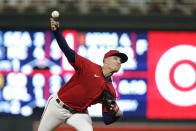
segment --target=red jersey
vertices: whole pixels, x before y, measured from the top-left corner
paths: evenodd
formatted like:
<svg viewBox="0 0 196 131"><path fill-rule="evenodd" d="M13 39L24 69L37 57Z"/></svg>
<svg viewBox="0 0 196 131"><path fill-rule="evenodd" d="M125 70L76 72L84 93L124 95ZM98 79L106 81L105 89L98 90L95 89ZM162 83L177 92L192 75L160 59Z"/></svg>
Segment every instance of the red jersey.
<svg viewBox="0 0 196 131"><path fill-rule="evenodd" d="M100 95L102 94L103 90L109 90L114 96L116 99L116 94L113 86L112 81L107 81L104 77L103 75L101 66L96 64L85 58L81 56L76 53L75 59L75 63L70 63L73 67L75 70L75 72L69 81L61 87L58 93L58 96L62 102L66 104L72 108L78 111L82 111L84 110L91 105L98 103L101 103L101 100Z"/></svg>

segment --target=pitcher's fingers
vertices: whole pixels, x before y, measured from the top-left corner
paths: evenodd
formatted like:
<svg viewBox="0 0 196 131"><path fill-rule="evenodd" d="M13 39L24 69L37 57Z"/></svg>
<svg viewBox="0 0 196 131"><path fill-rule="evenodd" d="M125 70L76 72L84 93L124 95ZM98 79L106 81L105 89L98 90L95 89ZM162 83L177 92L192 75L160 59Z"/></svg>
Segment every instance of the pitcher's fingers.
<svg viewBox="0 0 196 131"><path fill-rule="evenodd" d="M56 22L57 27L59 28L60 27L60 23L58 22Z"/></svg>

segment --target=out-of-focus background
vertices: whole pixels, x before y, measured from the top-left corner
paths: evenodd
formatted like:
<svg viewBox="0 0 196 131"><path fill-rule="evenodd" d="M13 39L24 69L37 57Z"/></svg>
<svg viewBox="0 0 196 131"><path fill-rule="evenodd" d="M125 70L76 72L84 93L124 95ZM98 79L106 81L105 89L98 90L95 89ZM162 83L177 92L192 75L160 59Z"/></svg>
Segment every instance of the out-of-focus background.
<svg viewBox="0 0 196 131"><path fill-rule="evenodd" d="M123 117L117 122L109 126L105 126L102 121L102 113L100 104L89 107L89 112L93 119L94 127L95 131L159 131L196 131L196 0L0 0L0 131L36 131L39 123L40 118L47 100L50 94L57 93L62 84L66 83L74 73L73 69L69 64L60 50L50 29L49 19L53 10L57 10L61 13L59 19L63 36L68 42L70 47L83 56L98 64L102 65L102 60L104 53L111 49L117 49L127 54L129 58L127 63L123 64L121 69L113 78L113 82L117 95L117 102L120 108L123 112ZM74 129L65 125L61 125L56 131L74 131Z"/></svg>

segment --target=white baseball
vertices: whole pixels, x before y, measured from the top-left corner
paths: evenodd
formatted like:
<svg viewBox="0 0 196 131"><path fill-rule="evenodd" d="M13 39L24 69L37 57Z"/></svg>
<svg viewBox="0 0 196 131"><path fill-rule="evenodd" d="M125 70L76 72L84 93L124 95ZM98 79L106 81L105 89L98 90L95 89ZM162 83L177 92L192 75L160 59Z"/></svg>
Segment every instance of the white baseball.
<svg viewBox="0 0 196 131"><path fill-rule="evenodd" d="M52 11L51 16L54 18L58 18L60 14L59 13L59 12L55 10L56 11Z"/></svg>

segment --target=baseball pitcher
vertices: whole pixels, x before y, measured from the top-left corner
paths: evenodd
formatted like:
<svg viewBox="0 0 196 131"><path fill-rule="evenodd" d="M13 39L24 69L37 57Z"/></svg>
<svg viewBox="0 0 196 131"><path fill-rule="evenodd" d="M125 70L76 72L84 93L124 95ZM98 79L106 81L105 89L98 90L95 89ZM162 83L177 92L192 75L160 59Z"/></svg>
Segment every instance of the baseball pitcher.
<svg viewBox="0 0 196 131"><path fill-rule="evenodd" d="M103 62L104 62L103 66L98 65L83 57L69 47L66 41L61 34L59 26L59 22L50 17L51 28L59 46L70 63L74 67L75 72L70 80L65 84L61 87L57 94L54 94L50 96L45 107L38 130L39 131L52 131L56 129L60 124L65 123L73 127L78 131L93 131L92 121L88 113L87 108L91 105L99 103L102 103L103 120L106 125L113 123L121 117L122 113L116 103L116 95L115 90L112 84L112 80L111 78L114 73L118 72L120 68L122 63L126 62L128 58L127 55L116 50L111 50L104 55Z"/></svg>

